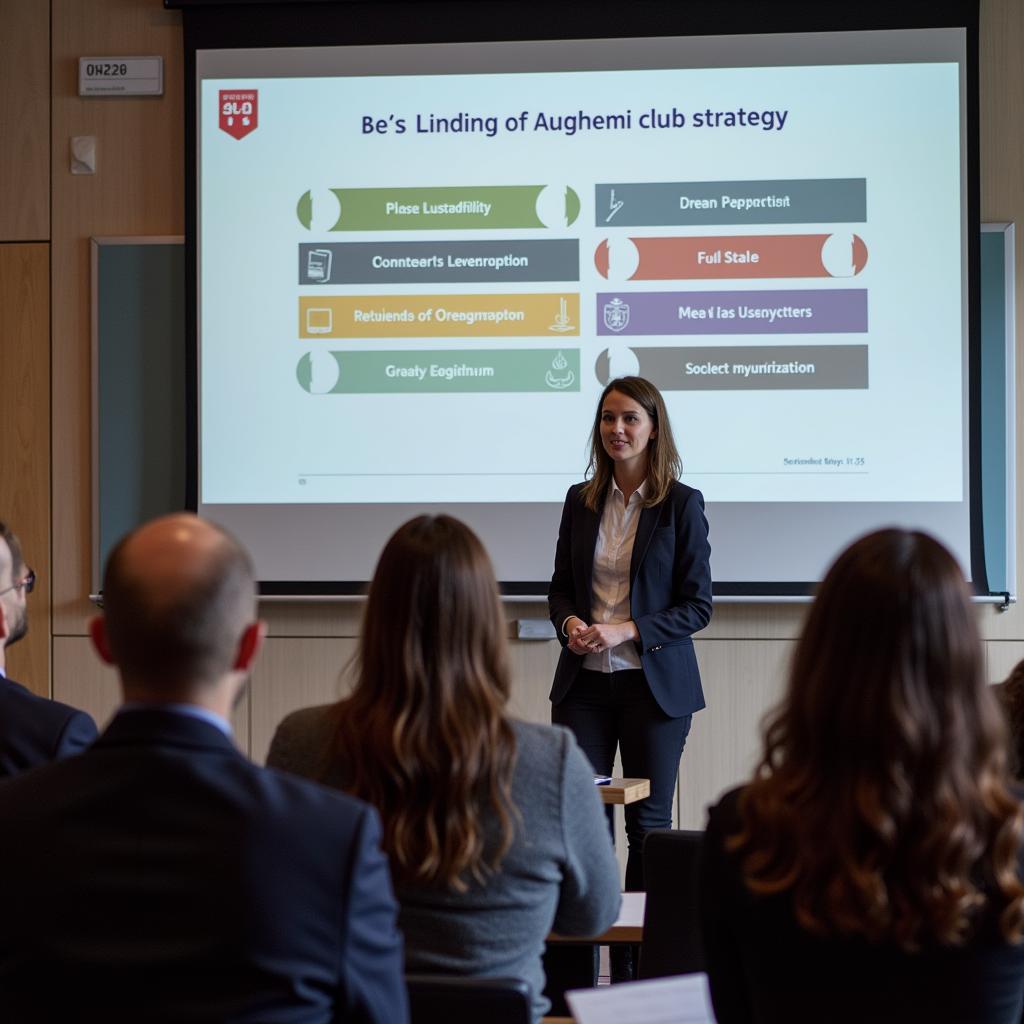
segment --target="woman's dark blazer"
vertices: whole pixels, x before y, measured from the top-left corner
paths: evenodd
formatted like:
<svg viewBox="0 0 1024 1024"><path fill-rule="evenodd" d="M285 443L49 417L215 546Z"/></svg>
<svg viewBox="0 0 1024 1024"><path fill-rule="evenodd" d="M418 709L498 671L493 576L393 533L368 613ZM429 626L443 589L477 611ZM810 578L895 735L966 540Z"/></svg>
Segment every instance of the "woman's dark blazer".
<svg viewBox="0 0 1024 1024"><path fill-rule="evenodd" d="M661 504L641 510L633 547L630 571L630 613L639 633L637 644L646 680L658 705L669 717L679 717L703 709L705 703L691 634L706 626L712 615L710 553L703 497L699 491L675 481L667 498ZM580 498L583 483L571 486L566 496L556 549L554 571L548 594L550 616L563 649L557 666L550 698L556 705L566 696L581 666L582 658L569 650L561 625L572 614L590 624L593 564L603 506L596 511L589 510Z"/></svg>

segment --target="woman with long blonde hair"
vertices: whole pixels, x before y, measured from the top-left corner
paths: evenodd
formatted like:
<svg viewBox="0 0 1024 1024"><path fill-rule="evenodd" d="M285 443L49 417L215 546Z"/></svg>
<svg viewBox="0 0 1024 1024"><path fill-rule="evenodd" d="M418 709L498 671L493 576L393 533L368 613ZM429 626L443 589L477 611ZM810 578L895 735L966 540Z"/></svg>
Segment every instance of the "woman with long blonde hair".
<svg viewBox="0 0 1024 1024"><path fill-rule="evenodd" d="M509 683L504 618L490 560L476 535L457 519L445 515L414 518L395 533L382 551L368 595L359 647L357 680L351 695L334 705L296 712L279 725L267 763L321 780L369 802L381 813L384 840L400 904L408 972L523 977L532 987L537 1018L547 1010L541 959L546 935L553 929L564 934L598 934L614 921L620 902L617 867L588 763L567 730L515 721L508 714Z"/></svg>
<svg viewBox="0 0 1024 1024"><path fill-rule="evenodd" d="M954 559L938 541L923 533L889 528L863 537L839 556L820 587L793 657L787 694L766 722L763 757L752 779L712 808L705 842L703 912L709 976L718 1024L741 1022L1007 1022L1019 1022L1024 991L1024 887L1021 883L1022 804L1008 776L1005 728L984 676L982 648L966 585Z"/></svg>

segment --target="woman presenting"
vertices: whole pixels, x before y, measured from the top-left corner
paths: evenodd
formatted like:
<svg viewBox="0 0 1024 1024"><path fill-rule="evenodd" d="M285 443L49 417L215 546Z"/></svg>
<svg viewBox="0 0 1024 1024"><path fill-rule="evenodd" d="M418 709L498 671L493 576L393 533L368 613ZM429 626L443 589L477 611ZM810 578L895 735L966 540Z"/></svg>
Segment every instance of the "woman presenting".
<svg viewBox="0 0 1024 1024"><path fill-rule="evenodd" d="M625 776L651 779L651 796L624 808L628 849L626 891L643 891L642 843L647 830L671 827L671 809L679 762L694 713L705 706L692 635L707 625L712 612L708 530L702 493L679 482L680 461L661 394L651 383L637 376L611 380L599 400L592 432L588 480L569 489L563 509L548 600L551 618L563 646L550 695L553 722L570 727L597 774L610 774L618 746Z"/></svg>

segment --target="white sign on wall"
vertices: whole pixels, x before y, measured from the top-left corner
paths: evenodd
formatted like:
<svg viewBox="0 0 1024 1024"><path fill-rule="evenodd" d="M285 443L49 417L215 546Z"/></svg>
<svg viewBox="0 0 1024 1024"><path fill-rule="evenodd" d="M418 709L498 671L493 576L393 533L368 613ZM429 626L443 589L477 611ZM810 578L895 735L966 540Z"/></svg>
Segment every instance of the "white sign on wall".
<svg viewBox="0 0 1024 1024"><path fill-rule="evenodd" d="M158 56L142 57L79 57L79 96L157 96L163 94L163 57Z"/></svg>

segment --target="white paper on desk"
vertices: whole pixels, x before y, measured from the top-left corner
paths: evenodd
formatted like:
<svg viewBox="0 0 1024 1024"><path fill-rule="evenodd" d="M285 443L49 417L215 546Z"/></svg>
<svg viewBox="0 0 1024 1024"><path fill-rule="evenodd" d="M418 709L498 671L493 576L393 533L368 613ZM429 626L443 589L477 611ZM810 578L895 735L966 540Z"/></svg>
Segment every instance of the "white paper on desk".
<svg viewBox="0 0 1024 1024"><path fill-rule="evenodd" d="M706 973L696 973L652 980L628 982L591 989L574 990L565 994L576 1024L715 1024Z"/></svg>

